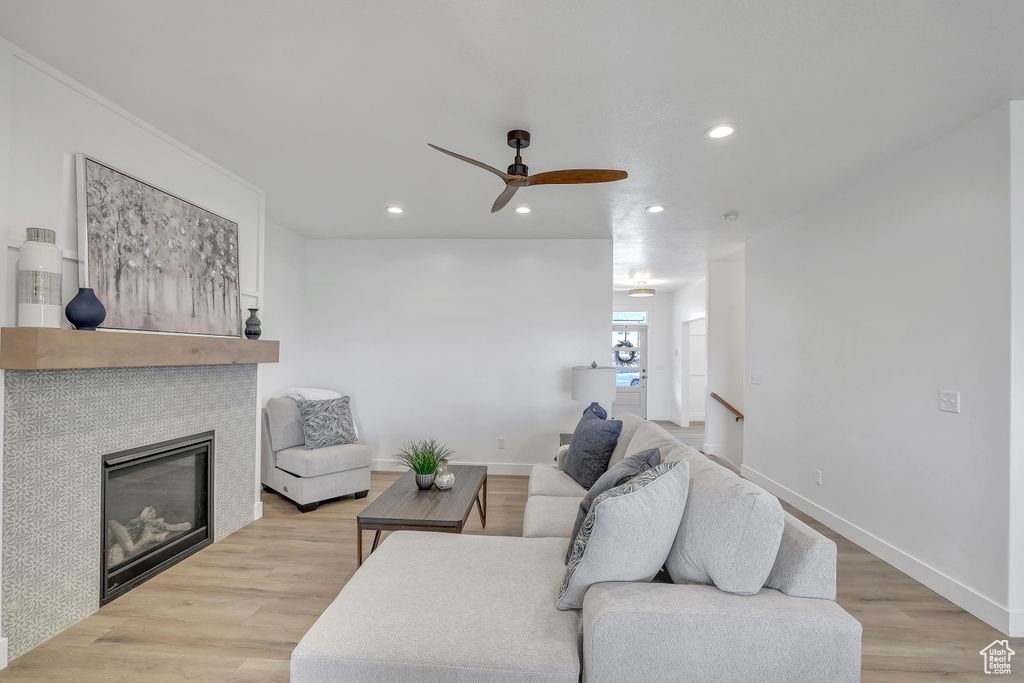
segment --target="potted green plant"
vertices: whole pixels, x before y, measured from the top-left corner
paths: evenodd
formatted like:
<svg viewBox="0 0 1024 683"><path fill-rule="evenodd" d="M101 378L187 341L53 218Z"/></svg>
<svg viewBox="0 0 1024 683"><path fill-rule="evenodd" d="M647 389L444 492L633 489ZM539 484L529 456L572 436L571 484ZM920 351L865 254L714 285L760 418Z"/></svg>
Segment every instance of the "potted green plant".
<svg viewBox="0 0 1024 683"><path fill-rule="evenodd" d="M426 440L409 442L403 446L395 457L396 464L406 466L413 470L418 488L422 490L430 489L433 484L436 471L442 463L449 460L454 451L445 444L441 444L434 438Z"/></svg>

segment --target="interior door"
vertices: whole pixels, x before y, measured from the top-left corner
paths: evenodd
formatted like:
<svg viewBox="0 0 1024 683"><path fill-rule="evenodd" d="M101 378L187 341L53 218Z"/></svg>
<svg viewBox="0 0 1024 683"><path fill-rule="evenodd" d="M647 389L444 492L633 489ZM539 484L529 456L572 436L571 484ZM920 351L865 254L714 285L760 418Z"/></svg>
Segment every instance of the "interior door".
<svg viewBox="0 0 1024 683"><path fill-rule="evenodd" d="M612 333L612 366L616 367L616 396L611 413L613 417L621 413L630 412L643 418L647 418L647 372L646 325L614 325Z"/></svg>

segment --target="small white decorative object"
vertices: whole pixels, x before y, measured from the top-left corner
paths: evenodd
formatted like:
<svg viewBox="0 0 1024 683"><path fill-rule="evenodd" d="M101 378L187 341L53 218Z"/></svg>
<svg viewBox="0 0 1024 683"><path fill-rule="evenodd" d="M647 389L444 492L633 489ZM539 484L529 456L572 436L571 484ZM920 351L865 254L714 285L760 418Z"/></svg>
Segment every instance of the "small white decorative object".
<svg viewBox="0 0 1024 683"><path fill-rule="evenodd" d="M29 227L27 231L27 240L21 247L19 253L17 283L17 300L18 304L17 323L19 327L35 327L60 328L63 316L62 303L62 250L55 245L55 232L49 229Z"/></svg>
<svg viewBox="0 0 1024 683"><path fill-rule="evenodd" d="M450 470L448 462L446 461L441 464L436 473L434 483L438 489L445 490L452 488L455 480L455 474Z"/></svg>

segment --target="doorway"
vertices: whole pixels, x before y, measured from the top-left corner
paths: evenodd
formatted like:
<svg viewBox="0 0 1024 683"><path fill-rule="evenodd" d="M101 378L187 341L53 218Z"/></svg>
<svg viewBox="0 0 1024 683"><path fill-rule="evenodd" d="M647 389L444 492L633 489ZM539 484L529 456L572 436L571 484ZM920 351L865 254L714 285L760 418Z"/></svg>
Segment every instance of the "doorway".
<svg viewBox="0 0 1024 683"><path fill-rule="evenodd" d="M612 338L612 366L616 368L616 397L610 413L614 416L626 411L647 419L647 325L620 324L613 325Z"/></svg>

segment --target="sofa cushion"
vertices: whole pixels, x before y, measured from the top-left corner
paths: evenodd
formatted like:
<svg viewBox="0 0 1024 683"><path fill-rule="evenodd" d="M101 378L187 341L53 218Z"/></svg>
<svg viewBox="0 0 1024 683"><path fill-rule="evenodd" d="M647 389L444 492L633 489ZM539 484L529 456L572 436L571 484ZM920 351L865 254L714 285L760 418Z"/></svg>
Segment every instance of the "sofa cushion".
<svg viewBox="0 0 1024 683"><path fill-rule="evenodd" d="M311 450L339 444L357 444L357 439L350 407L350 397L344 396L338 399L318 400L298 400L297 403L302 421L305 448Z"/></svg>
<svg viewBox="0 0 1024 683"><path fill-rule="evenodd" d="M393 532L365 562L295 648L291 657L291 683L321 683L325 681L415 681L425 683L476 683L483 681L515 683L579 683L580 669L578 650L579 616L577 612L561 612L555 609L566 540L551 538L524 538L401 531Z"/></svg>
<svg viewBox="0 0 1024 683"><path fill-rule="evenodd" d="M836 581L837 547L835 543L788 513L784 513L785 524L777 556L765 586L792 596L836 600Z"/></svg>
<svg viewBox="0 0 1024 683"><path fill-rule="evenodd" d="M641 451L656 447L662 450L663 454L670 448L682 443L658 425L648 420L643 420L634 433L627 447L625 455L629 456Z"/></svg>
<svg viewBox="0 0 1024 683"><path fill-rule="evenodd" d="M276 467L300 477L314 477L364 467L370 467L372 460L372 450L369 446L358 444L341 444L308 451L300 446L284 449L276 454Z"/></svg>
<svg viewBox="0 0 1024 683"><path fill-rule="evenodd" d="M566 558L567 564L573 544L595 499L604 492L621 485L638 474L660 464L661 460L659 449L655 448L635 454L624 459L609 468L590 489L578 505L577 516L570 535L570 543Z"/></svg>
<svg viewBox="0 0 1024 683"><path fill-rule="evenodd" d="M555 496L570 497L576 499L576 502L585 495L587 491L563 471L559 470L556 466L543 463L537 463L532 466L528 487L528 495Z"/></svg>
<svg viewBox="0 0 1024 683"><path fill-rule="evenodd" d="M587 589L595 583L607 581L650 581L663 566L677 532L687 499L688 462L662 464L637 475L624 484L604 492L597 497L572 547L556 605L559 610L581 609Z"/></svg>
<svg viewBox="0 0 1024 683"><path fill-rule="evenodd" d="M528 498L523 517L523 537L546 537L569 538L573 529L573 525L579 506L579 499L574 497L536 495Z"/></svg>
<svg viewBox="0 0 1024 683"><path fill-rule="evenodd" d="M274 398L267 401L266 408L271 449L276 452L284 449L303 445L305 440L300 413L296 401L291 398Z"/></svg>
<svg viewBox="0 0 1024 683"><path fill-rule="evenodd" d="M630 441L637 430L646 420L632 413L623 413L614 417L621 420L623 424L621 431L609 462L610 467L621 461L625 456Z"/></svg>
<svg viewBox="0 0 1024 683"><path fill-rule="evenodd" d="M778 500L760 487L705 459L691 461L689 494L687 506L665 565L674 583L713 584L723 591L752 596L763 587L775 561L784 527L784 512Z"/></svg>
<svg viewBox="0 0 1024 683"><path fill-rule="evenodd" d="M618 420L601 420L584 416L574 432L566 457L564 472L588 490L607 469L610 457L618 439L623 423Z"/></svg>

